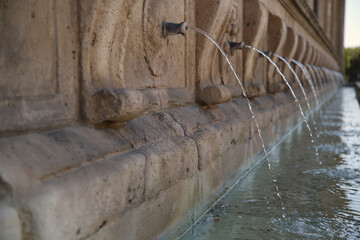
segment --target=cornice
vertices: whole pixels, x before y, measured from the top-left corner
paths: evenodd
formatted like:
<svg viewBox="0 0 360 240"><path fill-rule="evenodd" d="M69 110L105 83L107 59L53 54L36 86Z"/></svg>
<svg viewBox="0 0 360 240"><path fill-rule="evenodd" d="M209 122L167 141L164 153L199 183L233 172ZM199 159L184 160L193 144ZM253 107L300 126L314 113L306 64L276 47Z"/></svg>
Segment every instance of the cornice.
<svg viewBox="0 0 360 240"><path fill-rule="evenodd" d="M329 50L329 51L338 62L338 54L325 32L323 28L320 24L315 14L308 4L306 0L278 0L288 12L293 16L295 20L307 30L310 34L312 36L322 45Z"/></svg>

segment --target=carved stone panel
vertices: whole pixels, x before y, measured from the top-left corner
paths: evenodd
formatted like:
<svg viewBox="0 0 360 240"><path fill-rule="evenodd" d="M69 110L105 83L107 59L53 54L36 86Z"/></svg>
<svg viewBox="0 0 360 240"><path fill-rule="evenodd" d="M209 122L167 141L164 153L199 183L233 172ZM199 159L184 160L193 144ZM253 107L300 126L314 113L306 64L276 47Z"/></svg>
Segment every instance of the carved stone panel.
<svg viewBox="0 0 360 240"><path fill-rule="evenodd" d="M265 7L260 1L256 0L244 0L244 32L243 34L245 43L250 45L256 48L262 49L266 49L266 32L268 20L268 12ZM261 60L258 59L258 53L250 49L244 49L244 82L247 89L247 94L251 97L257 96L265 94L266 85L266 68L267 64L263 59Z"/></svg>
<svg viewBox="0 0 360 240"><path fill-rule="evenodd" d="M242 28L241 30L243 16L242 14L243 12L242 1L233 1L231 8L231 13L230 18L227 24L225 32L220 43L230 60L233 65L236 72L239 76L239 77L242 82L242 72L243 68L242 64L243 56L243 51L240 49L230 49L230 43L239 43L242 39ZM239 97L241 94L241 89L238 82L235 77L229 65L223 55L217 50L216 55L213 63L214 65L212 71L212 78L219 84L225 85L231 89L233 97Z"/></svg>
<svg viewBox="0 0 360 240"><path fill-rule="evenodd" d="M204 35L197 34L196 39L196 56L197 69L196 74L197 84L197 99L200 103L213 104L227 101L232 97L231 89L225 86L225 81L230 81L228 74L222 74L224 70L228 72L228 69L224 68L225 64L223 56L219 55L217 47L208 39ZM196 17L197 27L208 33L216 42L222 45L222 42L230 40L228 38L231 32L233 32L233 39L238 33L238 28L237 23L239 11L236 7L234 8L231 1L219 1L197 0L196 3ZM233 57L229 56L231 61L235 60ZM208 95L211 93L219 93L214 95L214 94Z"/></svg>
<svg viewBox="0 0 360 240"><path fill-rule="evenodd" d="M300 36L298 38L298 44L294 57L295 60L301 63L302 62L305 55L306 49L306 42L304 38ZM297 75L301 81L303 85L307 82L306 77L300 67L296 65L292 65L295 66L294 69Z"/></svg>
<svg viewBox="0 0 360 240"><path fill-rule="evenodd" d="M285 22L278 16L269 13L268 28L268 50L281 56L283 56L283 47L285 43L287 36L287 28ZM268 84L267 88L269 92L275 93L283 90L285 87L283 80L279 74L273 64L268 64ZM278 57L273 56L272 59L278 66L282 70L285 64L277 58Z"/></svg>
<svg viewBox="0 0 360 240"><path fill-rule="evenodd" d="M189 26L194 26L194 7L192 1L184 1L168 0L164 1L148 0L94 0L92 1L81 1L81 16L82 62L84 87L83 91L85 112L86 116L90 122L95 123L107 121L127 121L147 111L157 111L191 102L194 98L194 57L195 35L194 31L188 31L185 36L177 35L165 37L162 32L163 21L178 23L185 21ZM126 101L130 104L121 104Z"/></svg>
<svg viewBox="0 0 360 240"><path fill-rule="evenodd" d="M313 82L315 85L316 77L314 73L314 72L309 64L312 56L313 49L311 45L307 42L304 57L302 62L304 63L307 70L308 71ZM309 85L305 78L303 78L303 85L307 86Z"/></svg>
<svg viewBox="0 0 360 240"><path fill-rule="evenodd" d="M10 1L2 1L0 9L0 110L0 132L12 132L53 126L71 121L76 117L77 53L77 40L76 36L77 28L76 6L69 0L60 1L50 0L28 1L14 0Z"/></svg>
<svg viewBox="0 0 360 240"><path fill-rule="evenodd" d="M296 35L293 29L288 27L287 30L287 37L284 45L283 52L283 56L289 61L293 58L296 52L298 44L298 40L299 40L297 33ZM292 72L286 64L284 64L282 69L285 77L294 85L296 81L294 74ZM296 66L292 65L293 69L295 69L295 67Z"/></svg>

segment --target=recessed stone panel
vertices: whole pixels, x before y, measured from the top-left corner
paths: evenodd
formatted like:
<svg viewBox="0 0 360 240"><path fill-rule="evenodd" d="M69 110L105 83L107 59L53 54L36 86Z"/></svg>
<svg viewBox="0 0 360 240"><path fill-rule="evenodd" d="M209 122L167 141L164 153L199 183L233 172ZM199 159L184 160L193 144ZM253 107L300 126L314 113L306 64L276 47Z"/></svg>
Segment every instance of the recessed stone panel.
<svg viewBox="0 0 360 240"><path fill-rule="evenodd" d="M0 9L0 124L0 132L11 132L53 126L71 121L75 116L75 108L77 69L77 39L75 35L77 31L75 4L68 0L64 1L50 1L46 0L28 1L14 0L10 1L2 1Z"/></svg>
<svg viewBox="0 0 360 240"><path fill-rule="evenodd" d="M53 1L41 1L41 3L33 4L29 1L12 0L14 1L6 1L0 9L1 23L0 34L2 37L0 39L0 75L2 79L0 83L0 98L21 97L56 94L57 81L57 68L56 64L57 52L55 27L56 21Z"/></svg>

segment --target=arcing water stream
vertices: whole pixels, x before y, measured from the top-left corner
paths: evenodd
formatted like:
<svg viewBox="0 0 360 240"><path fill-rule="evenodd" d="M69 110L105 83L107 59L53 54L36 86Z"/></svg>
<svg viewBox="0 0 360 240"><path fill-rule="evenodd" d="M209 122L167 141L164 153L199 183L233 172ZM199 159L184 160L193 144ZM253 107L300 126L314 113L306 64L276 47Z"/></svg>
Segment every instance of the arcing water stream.
<svg viewBox="0 0 360 240"><path fill-rule="evenodd" d="M225 58L231 69L235 77L241 88L243 96L247 101L248 107L252 115L252 117L254 121L257 128L258 135L261 141L263 150L265 154L266 160L267 158L268 168L271 174L272 172L272 169L270 160L265 145L261 132L261 130L257 121L255 117L255 114L252 108L250 101L246 95L246 91L242 83L229 59L224 51L216 41L204 31L200 29L191 27L188 29L192 29L197 32L204 35L207 38L211 41L212 41L222 54ZM275 184L276 193L281 203L283 211L285 208L281 198L281 195L278 186L276 182L276 179L274 174L272 174L273 176L273 181ZM283 213L283 218L285 218L285 216Z"/></svg>
<svg viewBox="0 0 360 240"><path fill-rule="evenodd" d="M306 101L309 112L311 112L311 109L309 101L307 97L307 95L300 80L299 79L296 73L291 66L286 60L287 59L285 59L279 55L273 53L274 57L275 56L284 62L288 67L295 77L295 78L299 85Z"/></svg>
<svg viewBox="0 0 360 240"><path fill-rule="evenodd" d="M217 203L181 240L253 239L307 239L311 240L324 239L360 239L360 117L360 107L356 99L354 88L346 87L341 89L334 95L311 116L318 124L317 134L319 134L316 145L309 144L309 135L303 130L304 126L300 124L279 146L270 153L275 173L279 180L278 184L282 191L283 200L286 205L286 219L281 218L281 206L273 192L270 182L272 176L268 173L266 165L262 163L250 172L229 192L227 196ZM319 157L324 164L319 164L311 153L313 147L319 148ZM269 199L271 204L266 204Z"/></svg>
<svg viewBox="0 0 360 240"><path fill-rule="evenodd" d="M292 62L299 66L302 71L304 74L308 82L311 87L313 93L315 97L316 102L317 106L319 103L315 88L312 81L309 73L306 69L302 63L300 63L293 59L291 59L291 63Z"/></svg>
<svg viewBox="0 0 360 240"><path fill-rule="evenodd" d="M268 60L271 64L273 64L277 71L281 76L284 81L288 87L295 101L298 105L300 112L306 125L309 132L310 137L312 138L312 142L314 143L313 134L308 122L302 108L300 103L293 90L291 86L284 75L283 74L278 67L271 59L269 56L260 50L254 47L247 45L245 45L245 47L253 50L259 53Z"/></svg>
<svg viewBox="0 0 360 240"><path fill-rule="evenodd" d="M204 31L197 28L189 27L189 28L203 35L207 38L217 47L224 57L229 65L235 77L241 88L243 96L246 100L253 119L257 128L257 130L267 162L268 170L272 177L272 181L275 185L276 191L276 196L280 199L281 211L282 211L281 215L285 220L285 209L284 205L275 176L269 157L269 154L266 149L259 125L255 117L255 114L252 108L251 103L246 94L246 91L242 83L229 59L224 51L216 41ZM291 86L283 74L275 63L263 52L249 45L245 45L244 47L256 51L269 60L270 63L273 64L277 71L281 76L284 81L288 87L295 101L298 105L299 109L309 133L311 140L312 145L314 148L315 143L312 131L308 123L304 113L298 99L295 94ZM302 64L292 59L291 61L298 65L301 69L306 77L310 85L316 99L317 104L318 100L315 89L308 71L306 69ZM275 55L281 60L285 62L295 76L298 83L306 100L309 110L310 112L310 104L307 97L306 93L296 73L285 59L278 55ZM190 228L179 237L180 238L187 235L189 231L195 227L201 219L198 219ZM237 183L233 187L228 190L225 195L224 195L213 204L215 205L219 203L225 196L228 192L232 191L232 189ZM315 147L316 155L316 159L319 159L318 148ZM212 208L206 211L203 215L209 214ZM318 163L322 164L320 160ZM268 200L265 201L268 203Z"/></svg>

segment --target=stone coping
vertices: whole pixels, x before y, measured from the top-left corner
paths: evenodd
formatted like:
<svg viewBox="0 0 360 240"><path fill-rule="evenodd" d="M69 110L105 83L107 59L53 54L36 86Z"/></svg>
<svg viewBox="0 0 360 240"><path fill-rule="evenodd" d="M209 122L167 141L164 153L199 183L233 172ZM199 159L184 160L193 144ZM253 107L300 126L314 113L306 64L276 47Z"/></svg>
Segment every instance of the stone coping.
<svg viewBox="0 0 360 240"><path fill-rule="evenodd" d="M119 235L124 239L134 239L171 238L181 233L233 182L234 178L239 176L249 169L260 159L256 158L262 150L245 98L238 98L229 102L206 108L194 104L161 112L141 116L120 127L108 128L95 128L84 125L71 126L53 130L10 137L0 139L0 184L4 190L0 207L0 222L5 226L12 226L2 233L14 240L25 236L32 239L107 239ZM270 146L299 119L300 115L291 95L287 91L255 98L251 101L258 122L261 127L266 146ZM334 91L334 86L328 85L319 89L318 95ZM310 93L308 99L314 104L314 96ZM301 103L305 107L305 100L300 97ZM296 89L296 95L301 96L300 90ZM310 88L305 91L311 93Z"/></svg>

